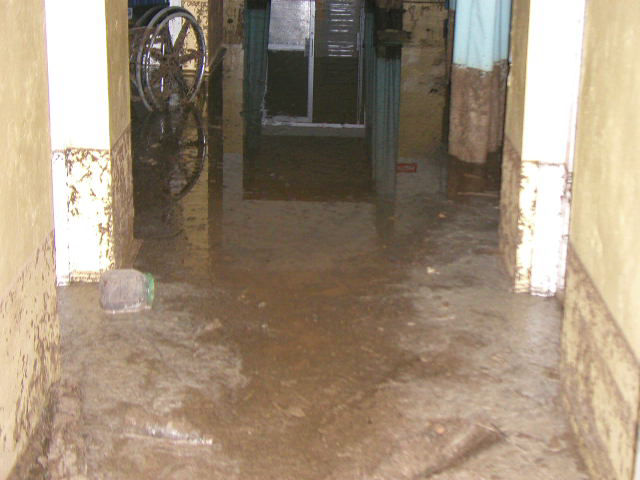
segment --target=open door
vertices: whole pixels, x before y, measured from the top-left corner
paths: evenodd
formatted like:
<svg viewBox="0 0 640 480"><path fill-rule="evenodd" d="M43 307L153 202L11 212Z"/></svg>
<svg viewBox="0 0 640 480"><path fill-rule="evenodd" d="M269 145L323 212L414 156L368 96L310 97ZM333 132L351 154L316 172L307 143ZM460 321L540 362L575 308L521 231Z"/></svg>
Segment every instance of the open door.
<svg viewBox="0 0 640 480"><path fill-rule="evenodd" d="M362 9L364 2L360 0L271 0L268 53L267 91L265 98L265 117L267 123L342 125L355 125L363 123L363 110L362 101L363 79L362 42L361 35L363 19Z"/></svg>
<svg viewBox="0 0 640 480"><path fill-rule="evenodd" d="M313 108L314 28L315 2L311 0L271 0L271 7L269 31L267 89L265 101L266 116L276 121L291 123L311 122L313 117Z"/></svg>
<svg viewBox="0 0 640 480"><path fill-rule="evenodd" d="M315 30L314 103L314 112L313 121L317 123L342 124L357 124L362 123L361 93L362 89L362 72L361 37L363 16L361 0L316 0Z"/></svg>

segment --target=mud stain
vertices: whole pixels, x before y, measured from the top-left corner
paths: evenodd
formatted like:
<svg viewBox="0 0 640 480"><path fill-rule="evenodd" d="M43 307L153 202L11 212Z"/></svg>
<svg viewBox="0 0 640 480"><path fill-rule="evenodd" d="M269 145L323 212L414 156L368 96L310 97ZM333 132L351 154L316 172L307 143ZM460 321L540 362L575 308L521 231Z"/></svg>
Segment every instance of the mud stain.
<svg viewBox="0 0 640 480"><path fill-rule="evenodd" d="M356 142L310 139L256 139L260 149L222 155L223 131L211 120L204 163L185 195L171 195L177 169L188 166L176 149L161 167L148 160L134 172L138 234L144 238L136 267L157 277L157 299L152 311L113 317L99 311L95 286L76 286L61 290L63 375L81 392L79 420L71 430L86 443L81 456L89 478L343 479L458 478L521 478L521 471L536 472L531 478L585 479L572 446L551 451L552 439L566 435L567 427L556 404L559 314L549 303L510 294L496 255L497 237L498 199L478 197L454 206L439 185L442 157L422 161L415 174L398 174L397 196L381 201L362 179L371 174L366 154ZM341 144L354 160L338 159L335 146ZM337 189L308 189L317 180ZM221 91L209 93L209 102L221 101ZM428 452L440 452L437 466ZM295 150L298 160L282 157Z"/></svg>

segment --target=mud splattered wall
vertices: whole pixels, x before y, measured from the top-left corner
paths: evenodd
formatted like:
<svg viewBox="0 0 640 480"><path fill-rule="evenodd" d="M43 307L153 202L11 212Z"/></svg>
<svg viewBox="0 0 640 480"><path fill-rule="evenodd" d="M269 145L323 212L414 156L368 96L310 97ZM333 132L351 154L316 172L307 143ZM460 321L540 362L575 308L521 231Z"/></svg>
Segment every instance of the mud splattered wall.
<svg viewBox="0 0 640 480"><path fill-rule="evenodd" d="M48 95L44 0L24 0L4 3L0 23L3 33L3 47L0 52L4 70L0 91L3 107L0 111L0 155L4 171L0 180L0 249L0 350L2 372L0 379L0 478L5 478L38 422L42 411L48 401L50 385L58 378L58 350L59 332L56 311L55 278L53 254L53 225Z"/></svg>
<svg viewBox="0 0 640 480"><path fill-rule="evenodd" d="M640 324L638 317L640 306L640 271L637 267L640 256L638 245L640 238L640 216L638 212L638 195L640 191L640 156L640 124L637 120L640 104L637 81L640 76L640 63L637 59L637 50L640 45L640 32L636 27L640 22L640 4L633 0L621 0L613 4L604 0L592 1L588 3L586 30L585 59L579 122L573 210L572 244L593 278L604 299L625 332L635 353L640 355Z"/></svg>
<svg viewBox="0 0 640 480"><path fill-rule="evenodd" d="M508 78L507 109L505 123L505 141L509 140L514 150L520 153L522 149L525 94L526 70L530 0L514 0L512 7L512 21L510 39L510 56L512 61Z"/></svg>
<svg viewBox="0 0 640 480"><path fill-rule="evenodd" d="M243 34L243 25L244 9L246 0L224 0L223 5L223 13L224 31L223 36L225 44L242 44Z"/></svg>
<svg viewBox="0 0 640 480"><path fill-rule="evenodd" d="M89 2L82 0L46 0L47 14L47 32L51 114L51 140L54 170L54 193L56 204L56 252L59 281L95 280L103 270L126 265L136 251L132 236L133 214L131 164L128 68L128 42L126 4L116 0ZM83 62L69 62L70 52Z"/></svg>
<svg viewBox="0 0 640 480"><path fill-rule="evenodd" d="M503 158L501 196L500 247L506 269L513 278L516 271L516 252L519 241L518 227L519 215L519 204L523 134L528 36L530 9L530 0L514 0L512 6L512 20L510 42L510 55L513 60L508 77L507 98L503 151Z"/></svg>
<svg viewBox="0 0 640 480"><path fill-rule="evenodd" d="M443 132L443 120L447 91L447 82L445 22L449 14L444 1L439 3L407 3L404 8L403 30L411 32L411 41L405 44L402 51L402 64L399 151L400 158L423 158L441 144Z"/></svg>
<svg viewBox="0 0 640 480"><path fill-rule="evenodd" d="M223 115L224 153L243 154L243 98L244 64L243 31L245 8L245 0L224 0L223 7L223 37L225 46L227 50L223 62Z"/></svg>
<svg viewBox="0 0 640 480"><path fill-rule="evenodd" d="M209 25L208 39L208 43L210 62L214 61L217 53L222 46L223 40L223 0L211 0L209 4L209 17L208 21Z"/></svg>
<svg viewBox="0 0 640 480"><path fill-rule="evenodd" d="M106 0L105 7L107 34L107 55L108 67L110 142L112 185L111 199L112 207L113 265L124 266L132 264L138 245L133 236L133 217L134 219L131 136L128 23L126 6L121 0Z"/></svg>
<svg viewBox="0 0 640 480"><path fill-rule="evenodd" d="M637 119L640 106L638 83L640 64L637 53L640 46L640 4L635 0L592 0L587 2L582 84L579 110L565 315L564 343L566 398L574 427L580 436L583 453L595 478L630 479L633 471L637 414L640 397L638 358L640 354L640 216L637 211L640 194L640 124Z"/></svg>
<svg viewBox="0 0 640 480"><path fill-rule="evenodd" d="M533 263L523 262L523 254L530 250L531 238L550 238L557 215L540 216L535 211L570 192L549 193L548 186L554 183L571 185L571 139L565 148L556 136L560 130L570 132L571 121L561 130L553 125L570 110L563 99L571 95L577 98L577 86L571 91L564 75L554 81L550 75L573 61L570 55L553 58L555 53L575 40L582 53L582 76L577 109L575 161L572 218L566 267L565 316L563 330L563 400L586 462L594 478L631 479L633 472L640 393L640 371L637 360L640 349L640 327L638 321L640 278L637 267L640 220L636 212L640 183L638 179L640 132L635 118L640 107L634 79L640 75L640 63L634 61L640 37L635 26L640 19L640 5L632 0L613 3L602 0L586 2L587 6L566 17L570 22L556 21L562 11L570 14L572 7L556 8L554 20L545 19L547 14L541 3L518 0L514 3L512 31L512 65L509 82L501 206L501 250L516 289L531 283ZM544 45L549 38L564 38L564 42ZM561 37L570 29L579 34L576 38ZM548 249L542 254L552 258L554 250ZM539 55L546 48L553 48L549 55ZM548 104L560 92L568 93ZM583 19L585 23L584 42L582 32Z"/></svg>
<svg viewBox="0 0 640 480"><path fill-rule="evenodd" d="M214 62L219 60L220 49L223 43L223 30L224 12L225 4L230 2L233 3L233 0L183 0L181 4L195 15L204 32L207 45L208 54L207 73Z"/></svg>
<svg viewBox="0 0 640 480"><path fill-rule="evenodd" d="M508 109L507 142L504 147L502 244L515 291L550 296L564 288L570 204L569 200L575 138L576 120L583 40L584 0L563 3L554 10L554 14L550 17L543 2L531 2L528 9L526 58L515 47L512 53L514 60ZM515 25L513 36L517 39L520 34ZM514 139L514 130L519 138Z"/></svg>
<svg viewBox="0 0 640 480"><path fill-rule="evenodd" d="M208 50L206 54L210 55L212 53L210 49L209 42L209 0L182 0L182 6L191 12L196 18L203 31L205 37L205 41ZM209 69L209 63L212 57L208 56L207 62L206 71ZM189 47L195 48L195 45L191 45L191 41L187 40ZM211 0L214 2L219 0Z"/></svg>
<svg viewBox="0 0 640 480"><path fill-rule="evenodd" d="M129 97L130 93L129 66L129 53L128 22L126 5L121 0L106 0L105 5L107 36L108 79L109 93L109 117L111 146L117 140L130 125Z"/></svg>

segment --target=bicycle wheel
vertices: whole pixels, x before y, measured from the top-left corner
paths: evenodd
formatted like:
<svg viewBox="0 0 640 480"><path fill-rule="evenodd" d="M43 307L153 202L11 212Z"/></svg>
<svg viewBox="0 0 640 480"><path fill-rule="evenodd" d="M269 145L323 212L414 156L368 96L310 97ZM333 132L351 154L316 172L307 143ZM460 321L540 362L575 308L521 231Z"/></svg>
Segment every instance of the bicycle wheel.
<svg viewBox="0 0 640 480"><path fill-rule="evenodd" d="M133 30L140 31L133 56L133 61L134 67L132 72L135 78L132 82L139 93L139 98L150 112L154 110L154 104L148 96L146 86L144 82L145 76L143 61L147 54L148 50L152 48L151 41L157 24L170 14L178 13L182 13L186 15L192 15L186 8L171 6L173 7L156 7L151 9L137 21ZM158 44L154 47L162 49L162 44ZM159 37L156 41L163 40Z"/></svg>
<svg viewBox="0 0 640 480"><path fill-rule="evenodd" d="M156 26L153 34L150 38L141 63L144 76L143 85L145 89L145 94L157 110L166 110L183 106L192 102L197 94L202 82L206 65L206 45L203 31L193 16L183 11L176 11L164 17Z"/></svg>
<svg viewBox="0 0 640 480"><path fill-rule="evenodd" d="M207 139L207 130L199 110L190 105L176 110L149 113L144 119L138 134L133 142L135 163L134 170L141 172L149 169L153 169L153 175L147 174L147 178L153 177L161 179L161 190L174 200L179 199L186 195L197 182L202 171L207 155L208 144Z"/></svg>

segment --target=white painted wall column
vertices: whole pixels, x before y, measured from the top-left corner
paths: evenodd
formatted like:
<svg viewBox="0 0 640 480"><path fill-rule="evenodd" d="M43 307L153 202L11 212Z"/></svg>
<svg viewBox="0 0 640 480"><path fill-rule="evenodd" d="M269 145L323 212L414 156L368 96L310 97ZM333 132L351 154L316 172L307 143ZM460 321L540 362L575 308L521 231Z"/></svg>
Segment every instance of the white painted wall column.
<svg viewBox="0 0 640 480"><path fill-rule="evenodd" d="M90 233L83 235L84 252L70 251L73 237L77 232L70 226L68 183L68 170L66 150L72 147L79 147L96 150L105 150L110 148L106 24L104 2L80 0L45 0L49 80L50 113L54 204L57 284L68 284L73 264L82 256L85 260L85 268L100 269L99 257L94 250L95 240Z"/></svg>
<svg viewBox="0 0 640 480"><path fill-rule="evenodd" d="M576 124L582 49L585 0L558 2L550 0L531 0L528 42L521 177L519 203L520 218L519 223L520 242L516 250L516 267L515 290L540 295L553 295L564 287Z"/></svg>
<svg viewBox="0 0 640 480"><path fill-rule="evenodd" d="M133 241L130 231L132 208L130 138L127 125L129 103L126 46L127 41L126 6L106 0L45 0L50 109L57 283L62 285L74 280L95 280L103 270L116 267L123 255L120 251ZM108 50L111 45L119 61L109 61ZM108 12L113 15L108 26Z"/></svg>

